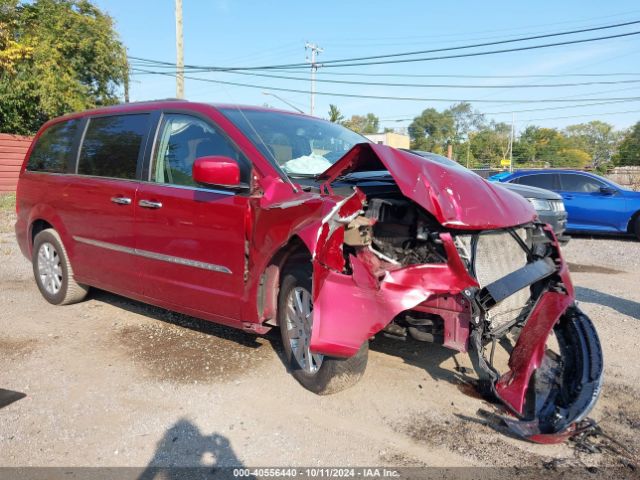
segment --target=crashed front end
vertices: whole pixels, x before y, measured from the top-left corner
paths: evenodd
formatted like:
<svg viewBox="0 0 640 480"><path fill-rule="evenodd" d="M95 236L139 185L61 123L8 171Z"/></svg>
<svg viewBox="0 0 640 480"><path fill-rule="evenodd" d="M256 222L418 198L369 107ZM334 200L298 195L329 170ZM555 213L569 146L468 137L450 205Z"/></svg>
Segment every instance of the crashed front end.
<svg viewBox="0 0 640 480"><path fill-rule="evenodd" d="M593 406L599 394L603 368L602 350L594 326L575 304L575 297L569 274L551 228L538 222L525 199L499 191L482 180L442 166L436 166L413 155L377 145L358 145L326 173L325 194L335 197L331 186L344 172L386 170L392 174L398 191L358 186L323 217L318 227L313 256L314 319L310 350L327 355L348 357L356 353L364 342L381 331L390 336L440 344L459 351L469 352L482 392L504 404L513 417L504 420L514 432L535 442L561 442ZM509 370L501 374L494 366L492 353L495 343L517 335L508 363ZM551 336L557 344L556 353L546 347Z"/></svg>

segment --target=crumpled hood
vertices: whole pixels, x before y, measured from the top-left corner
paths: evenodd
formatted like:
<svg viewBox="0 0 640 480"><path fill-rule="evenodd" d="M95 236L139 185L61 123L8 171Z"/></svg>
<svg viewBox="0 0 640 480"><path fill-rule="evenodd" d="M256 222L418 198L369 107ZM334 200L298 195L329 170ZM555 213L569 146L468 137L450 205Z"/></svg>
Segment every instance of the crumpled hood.
<svg viewBox="0 0 640 480"><path fill-rule="evenodd" d="M460 229L496 229L525 224L535 219L536 213L530 203L521 196L494 185L475 174L462 168L451 167L434 162L420 156L382 145L366 143L356 145L337 162L319 176L328 185L341 175L356 172L388 170L403 194L421 206L435 217L437 221L446 227Z"/></svg>

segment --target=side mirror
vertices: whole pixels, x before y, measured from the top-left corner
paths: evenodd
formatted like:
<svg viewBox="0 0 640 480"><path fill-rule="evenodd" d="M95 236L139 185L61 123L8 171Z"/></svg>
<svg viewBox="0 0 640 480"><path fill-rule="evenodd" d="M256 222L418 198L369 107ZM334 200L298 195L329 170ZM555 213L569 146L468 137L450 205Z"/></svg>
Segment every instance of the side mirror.
<svg viewBox="0 0 640 480"><path fill-rule="evenodd" d="M192 176L195 182L210 185L238 186L240 183L240 170L238 164L233 159L223 156L204 156L196 159L192 168Z"/></svg>
<svg viewBox="0 0 640 480"><path fill-rule="evenodd" d="M617 190L611 187L607 186L602 186L604 187L600 187L600 193L604 195L613 195L618 192L617 191Z"/></svg>

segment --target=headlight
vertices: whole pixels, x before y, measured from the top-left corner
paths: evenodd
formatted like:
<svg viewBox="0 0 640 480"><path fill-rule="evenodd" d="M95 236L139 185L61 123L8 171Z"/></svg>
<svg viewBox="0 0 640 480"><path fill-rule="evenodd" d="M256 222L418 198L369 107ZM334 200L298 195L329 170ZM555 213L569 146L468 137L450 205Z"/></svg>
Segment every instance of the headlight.
<svg viewBox="0 0 640 480"><path fill-rule="evenodd" d="M535 198L527 198L527 199L533 206L537 211L551 211L554 209L553 208L550 201L548 200L541 199Z"/></svg>
<svg viewBox="0 0 640 480"><path fill-rule="evenodd" d="M565 206L563 201L561 200L552 200L551 203L554 210L564 212L565 210Z"/></svg>

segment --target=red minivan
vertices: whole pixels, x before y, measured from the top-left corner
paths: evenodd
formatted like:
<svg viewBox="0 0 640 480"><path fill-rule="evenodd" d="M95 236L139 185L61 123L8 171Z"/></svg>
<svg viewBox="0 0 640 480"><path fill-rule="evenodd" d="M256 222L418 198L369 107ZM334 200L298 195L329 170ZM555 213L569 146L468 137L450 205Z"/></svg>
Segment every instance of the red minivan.
<svg viewBox="0 0 640 480"><path fill-rule="evenodd" d="M36 283L47 302L60 305L81 301L92 286L159 306L259 334L279 326L291 372L303 386L319 394L336 392L359 380L366 367L369 339L377 334L427 345L435 343L470 354L482 393L503 403L511 415L503 420L518 434L540 442L561 439L592 407L599 395L603 368L602 350L593 324L576 306L573 285L552 229L539 221L526 200L468 171L368 141L340 125L307 116L263 108L170 101L161 101L108 107L54 119L40 128L27 155L18 183L16 236L23 254L32 261ZM511 343L508 370L500 374L491 353L497 342Z"/></svg>

